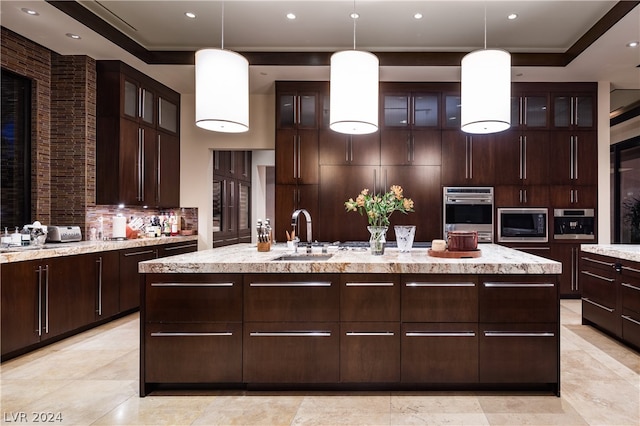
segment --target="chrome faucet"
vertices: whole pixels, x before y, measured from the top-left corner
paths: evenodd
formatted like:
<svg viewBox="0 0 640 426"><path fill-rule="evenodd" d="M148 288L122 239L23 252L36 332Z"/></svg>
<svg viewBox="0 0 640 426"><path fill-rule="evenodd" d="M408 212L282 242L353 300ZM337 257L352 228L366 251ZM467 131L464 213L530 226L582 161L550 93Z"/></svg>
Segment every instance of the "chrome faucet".
<svg viewBox="0 0 640 426"><path fill-rule="evenodd" d="M301 212L304 214L306 222L306 233L308 245L307 246L307 252L311 252L312 238L312 223L311 216L306 209L298 209L293 212L291 225L295 230L297 235L299 235L298 218ZM297 246L294 242L296 253L297 251Z"/></svg>

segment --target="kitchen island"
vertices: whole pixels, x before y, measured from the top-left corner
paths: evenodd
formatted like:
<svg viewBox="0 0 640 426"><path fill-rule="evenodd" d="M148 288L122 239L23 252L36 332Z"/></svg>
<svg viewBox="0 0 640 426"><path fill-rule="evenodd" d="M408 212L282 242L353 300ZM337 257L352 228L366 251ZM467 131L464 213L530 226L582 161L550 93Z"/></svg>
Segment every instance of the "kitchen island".
<svg viewBox="0 0 640 426"><path fill-rule="evenodd" d="M145 275L141 298L140 396L164 387L196 387L270 389L481 389L546 390L560 394L558 274L562 273L560 263L493 244L480 244L482 257L461 259L430 257L426 248L404 253L388 248L383 256L372 256L366 249L329 247L327 254L317 253L292 255L283 245L262 253L248 243L139 263L139 272Z"/></svg>

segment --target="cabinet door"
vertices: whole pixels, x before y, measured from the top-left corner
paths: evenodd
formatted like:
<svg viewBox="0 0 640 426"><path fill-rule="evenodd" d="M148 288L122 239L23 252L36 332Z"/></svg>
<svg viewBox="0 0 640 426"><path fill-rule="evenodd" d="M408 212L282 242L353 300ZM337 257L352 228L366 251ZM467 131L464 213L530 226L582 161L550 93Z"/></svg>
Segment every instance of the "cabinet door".
<svg viewBox="0 0 640 426"><path fill-rule="evenodd" d="M180 147L178 137L158 131L156 144L157 148L156 157L157 158L156 205L163 207L176 207L180 205L179 183L180 181Z"/></svg>
<svg viewBox="0 0 640 426"><path fill-rule="evenodd" d="M552 184L593 185L597 185L597 144L596 135L592 132L571 132L560 131L552 133L551 140L551 146L554 148L549 150L549 165L550 179Z"/></svg>
<svg viewBox="0 0 640 426"><path fill-rule="evenodd" d="M322 165L378 165L380 162L380 134L376 132L371 134L363 135L349 135L338 133L329 129L321 129L319 132L319 163Z"/></svg>
<svg viewBox="0 0 640 426"><path fill-rule="evenodd" d="M319 97L317 92L279 92L277 96L277 129L290 128L297 128L316 129L318 126L318 107Z"/></svg>
<svg viewBox="0 0 640 426"><path fill-rule="evenodd" d="M402 327L401 356L402 373L401 382L406 383L478 383L478 323L403 323Z"/></svg>
<svg viewBox="0 0 640 426"><path fill-rule="evenodd" d="M548 183L548 165L549 133L544 131L530 132L506 131L493 136L494 146L495 164L500 166L500 172L495 174L495 184L526 185L540 185Z"/></svg>
<svg viewBox="0 0 640 426"><path fill-rule="evenodd" d="M140 164L143 166L139 173L143 180L139 181L141 198L137 204L156 206L158 205L158 186L159 178L158 173L160 165L158 155L160 145L158 140L156 131L150 127L142 126L139 128L142 147ZM169 167L176 167L175 164ZM179 168L179 160L177 166Z"/></svg>
<svg viewBox="0 0 640 426"><path fill-rule="evenodd" d="M441 162L441 143L440 139L441 135L439 130L383 130L381 133L381 165L439 165Z"/></svg>
<svg viewBox="0 0 640 426"><path fill-rule="evenodd" d="M94 258L91 254L47 259L48 271L45 307L45 321L49 326L45 337L50 338L66 332L74 330L91 323L95 320L95 303L96 297L95 274L95 265Z"/></svg>
<svg viewBox="0 0 640 426"><path fill-rule="evenodd" d="M404 195L414 201L414 211L407 214L396 212L390 218L391 226L387 235L387 239L395 239L395 234L393 230L393 225L416 225L415 241L429 241L441 237L442 227L442 192L440 182L441 166L387 166L381 168L382 177L387 183L387 190L392 185L402 185Z"/></svg>
<svg viewBox="0 0 640 426"><path fill-rule="evenodd" d="M120 125L120 139L119 143L120 149L119 170L114 170L111 172L119 174L119 197L118 202L130 205L138 205L142 196L140 190L142 168L142 143L140 129L136 122L125 120L121 120ZM108 181L107 176L104 181Z"/></svg>
<svg viewBox="0 0 640 426"><path fill-rule="evenodd" d="M164 257L182 254L189 253L197 251L198 244L197 241L190 241L186 242L171 243L161 246L161 250L158 257Z"/></svg>
<svg viewBox="0 0 640 426"><path fill-rule="evenodd" d="M119 252L114 250L100 253L95 255L94 259L96 271L96 312L95 319L99 320L111 317L115 315L119 312L119 262L120 256Z"/></svg>
<svg viewBox="0 0 640 426"><path fill-rule="evenodd" d="M276 138L276 157L275 161L276 173L276 183L280 183L291 184L295 183L314 184L318 182L318 130L304 130L286 129L277 131Z"/></svg>
<svg viewBox="0 0 640 426"><path fill-rule="evenodd" d="M400 322L342 322L340 326L340 381L344 383L398 383L400 379Z"/></svg>
<svg viewBox="0 0 640 426"><path fill-rule="evenodd" d="M597 204L597 186L582 186L560 185L556 185L550 187L550 194L551 206L554 208L594 208Z"/></svg>
<svg viewBox="0 0 640 426"><path fill-rule="evenodd" d="M365 241L369 239L369 234L366 227L368 223L367 218L354 212L346 212L344 202L351 198L355 199L362 190L367 187L370 191L374 191L374 176L379 176L378 166L326 166L322 165L320 173L320 184L319 205L323 207L322 214L317 217L322 231L318 235L319 241Z"/></svg>
<svg viewBox="0 0 640 426"><path fill-rule="evenodd" d="M492 136L488 135L470 135L454 130L442 130L442 185L493 185L495 175Z"/></svg>
<svg viewBox="0 0 640 426"><path fill-rule="evenodd" d="M523 95L512 97L511 113L511 128L546 128L548 125L548 117L549 111L548 102L548 95L539 94L537 95Z"/></svg>
<svg viewBox="0 0 640 426"><path fill-rule="evenodd" d="M478 288L475 278L468 276L444 275L409 275L403 277L401 293L402 297L402 322L442 323L477 322L478 318Z"/></svg>
<svg viewBox="0 0 640 426"><path fill-rule="evenodd" d="M593 128L595 123L595 105L594 96L589 94L563 94L553 96L553 123L555 128L579 128L584 129Z"/></svg>
<svg viewBox="0 0 640 426"><path fill-rule="evenodd" d="M559 276L559 286L561 298L579 298L581 295L581 279L579 279L579 256L580 248L578 244L562 243L552 243L550 258L554 260L562 263L562 272Z"/></svg>
<svg viewBox="0 0 640 426"><path fill-rule="evenodd" d="M127 78L123 78L123 82L122 111L124 116L133 119L137 120L139 113L139 84L133 80Z"/></svg>
<svg viewBox="0 0 640 426"><path fill-rule="evenodd" d="M515 185L501 185L495 187L495 203L497 207L545 207L549 205L549 187L545 185L519 186Z"/></svg>
<svg viewBox="0 0 640 426"><path fill-rule="evenodd" d="M139 247L141 248L131 249L121 251L119 265L120 263L119 280L120 285L119 292L119 311L123 312L139 308L140 304L140 276L138 272L138 263L142 261L154 259L158 257L158 248L154 247Z"/></svg>
<svg viewBox="0 0 640 426"><path fill-rule="evenodd" d="M180 118L178 112L178 106L173 102L166 99L162 97L158 97L158 127L166 131L170 132L174 134L178 134L179 124Z"/></svg>
<svg viewBox="0 0 640 426"><path fill-rule="evenodd" d="M377 274L364 275L358 274L341 275L340 320L352 322L400 321L400 288L399 275L389 275L381 276Z"/></svg>
<svg viewBox="0 0 640 426"><path fill-rule="evenodd" d="M2 355L27 347L40 341L40 314L39 309L41 305L43 277L38 269L38 263L33 261L3 264L0 271L1 275L1 346Z"/></svg>

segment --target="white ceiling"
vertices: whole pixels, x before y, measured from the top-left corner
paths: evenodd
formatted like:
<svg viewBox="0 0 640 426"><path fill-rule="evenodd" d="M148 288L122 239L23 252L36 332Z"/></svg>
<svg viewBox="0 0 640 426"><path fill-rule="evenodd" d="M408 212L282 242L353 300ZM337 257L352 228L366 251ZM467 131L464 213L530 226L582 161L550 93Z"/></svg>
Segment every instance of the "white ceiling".
<svg viewBox="0 0 640 426"><path fill-rule="evenodd" d="M487 47L505 49L513 53L564 53L618 2L616 1L541 0L531 1L365 1L339 0L260 1L226 0L224 4L224 48L241 52L308 52L313 51L330 52L353 48L354 27L350 14L354 9L360 14L355 31L357 48L377 52L467 52L483 47L485 5L487 18ZM88 0L80 3L148 50L194 51L201 47L221 47L222 1L144 0L140 1ZM43 0L0 0L0 24L61 54L84 54L97 59L121 59L185 95L194 92L194 65L148 65ZM512 81L610 81L612 89L640 89L640 48L625 47L628 42L640 40L640 6L637 6L565 67L513 67ZM329 66L262 66L251 66L250 83L252 92L261 93L272 90L274 80L329 80ZM381 81L459 81L459 66L381 66L380 74ZM34 8L40 15L28 16L21 8ZM65 33L75 33L82 37L79 41L66 37ZM289 12L295 13L298 19L291 21L284 16ZM196 20L183 16L186 11L195 12ZM518 13L518 20L507 20L508 13ZM424 15L420 21L412 17L417 11Z"/></svg>

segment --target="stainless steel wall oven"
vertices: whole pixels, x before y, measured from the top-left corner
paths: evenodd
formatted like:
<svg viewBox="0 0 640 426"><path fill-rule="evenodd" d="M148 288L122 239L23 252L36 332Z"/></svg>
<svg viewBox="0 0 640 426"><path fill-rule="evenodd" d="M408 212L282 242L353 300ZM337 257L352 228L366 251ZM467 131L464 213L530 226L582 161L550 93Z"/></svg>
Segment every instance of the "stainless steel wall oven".
<svg viewBox="0 0 640 426"><path fill-rule="evenodd" d="M478 242L493 242L493 230L494 194L493 187L443 187L443 216L444 220L443 233L443 237L446 241L448 231L461 230L474 230L478 232Z"/></svg>

